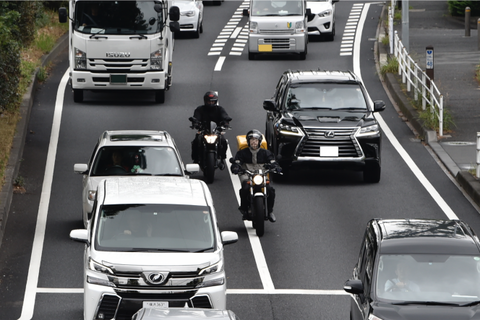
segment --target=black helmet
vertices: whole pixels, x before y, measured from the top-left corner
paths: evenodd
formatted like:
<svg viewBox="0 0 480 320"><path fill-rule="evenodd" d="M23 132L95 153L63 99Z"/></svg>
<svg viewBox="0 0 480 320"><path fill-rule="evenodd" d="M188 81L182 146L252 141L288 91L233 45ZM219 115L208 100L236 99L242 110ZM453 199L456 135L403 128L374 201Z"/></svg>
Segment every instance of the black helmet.
<svg viewBox="0 0 480 320"><path fill-rule="evenodd" d="M207 106L216 106L218 101L218 95L216 92L212 91L209 91L205 93L204 98L204 104Z"/></svg>
<svg viewBox="0 0 480 320"><path fill-rule="evenodd" d="M251 130L247 133L246 138L248 146L250 147L250 140L251 138L255 138L258 139L259 143L259 147L260 147L263 139L262 133L258 130L256 129L252 129L254 130Z"/></svg>

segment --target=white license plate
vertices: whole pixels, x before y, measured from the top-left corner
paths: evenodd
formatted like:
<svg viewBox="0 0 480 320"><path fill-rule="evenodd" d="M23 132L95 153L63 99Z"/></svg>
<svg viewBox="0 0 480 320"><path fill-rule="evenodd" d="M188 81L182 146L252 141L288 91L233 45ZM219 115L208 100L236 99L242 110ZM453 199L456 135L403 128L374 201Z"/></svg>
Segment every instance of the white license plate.
<svg viewBox="0 0 480 320"><path fill-rule="evenodd" d="M169 306L169 305L168 301L143 301L143 307L146 308L168 308Z"/></svg>
<svg viewBox="0 0 480 320"><path fill-rule="evenodd" d="M338 146L323 146L321 147L320 148L320 157L338 157Z"/></svg>

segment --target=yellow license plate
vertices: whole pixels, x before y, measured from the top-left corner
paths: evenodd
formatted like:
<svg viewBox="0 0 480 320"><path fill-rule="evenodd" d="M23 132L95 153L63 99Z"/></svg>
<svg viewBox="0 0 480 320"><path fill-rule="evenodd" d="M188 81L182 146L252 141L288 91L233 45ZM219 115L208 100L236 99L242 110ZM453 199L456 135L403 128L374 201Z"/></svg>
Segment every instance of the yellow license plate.
<svg viewBox="0 0 480 320"><path fill-rule="evenodd" d="M272 45L270 44L261 44L263 45L258 45L258 51L261 52L272 52Z"/></svg>

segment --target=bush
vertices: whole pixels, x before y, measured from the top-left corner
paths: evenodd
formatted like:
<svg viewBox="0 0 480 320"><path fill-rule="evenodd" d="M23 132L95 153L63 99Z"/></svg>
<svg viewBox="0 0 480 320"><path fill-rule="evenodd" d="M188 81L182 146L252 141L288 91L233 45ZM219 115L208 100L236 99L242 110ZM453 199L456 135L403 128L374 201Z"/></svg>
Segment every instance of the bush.
<svg viewBox="0 0 480 320"><path fill-rule="evenodd" d="M479 16L480 14L480 2L478 1L453 1L449 0L448 3L449 11L452 16L464 16L465 14L465 9L466 7L470 7L470 12L472 16Z"/></svg>

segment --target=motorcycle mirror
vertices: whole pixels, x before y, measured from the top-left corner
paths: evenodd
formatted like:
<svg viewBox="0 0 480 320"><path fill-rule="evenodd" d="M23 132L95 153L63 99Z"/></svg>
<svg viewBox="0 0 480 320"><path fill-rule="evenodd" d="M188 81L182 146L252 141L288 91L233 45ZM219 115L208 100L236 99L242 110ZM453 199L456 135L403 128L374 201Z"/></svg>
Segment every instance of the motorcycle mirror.
<svg viewBox="0 0 480 320"><path fill-rule="evenodd" d="M230 157L229 162L233 164L234 163L234 159L232 157L231 159Z"/></svg>

